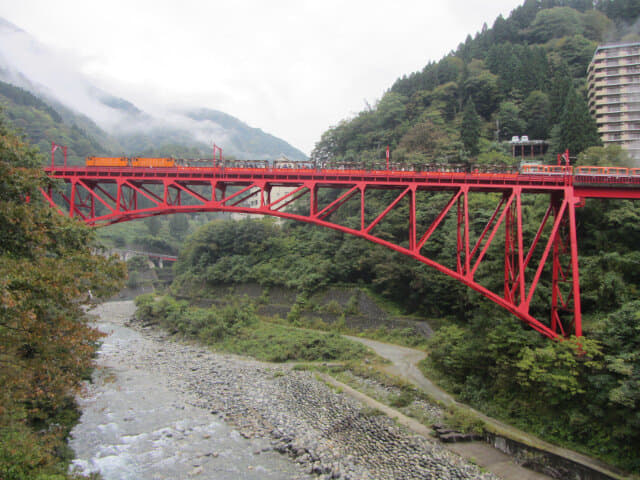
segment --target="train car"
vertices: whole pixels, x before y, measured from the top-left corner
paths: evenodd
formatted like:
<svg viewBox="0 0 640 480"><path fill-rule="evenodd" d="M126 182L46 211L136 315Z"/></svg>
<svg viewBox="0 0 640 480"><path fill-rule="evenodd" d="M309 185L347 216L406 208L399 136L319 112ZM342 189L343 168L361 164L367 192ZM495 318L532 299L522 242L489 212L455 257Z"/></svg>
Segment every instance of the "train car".
<svg viewBox="0 0 640 480"><path fill-rule="evenodd" d="M87 157L85 162L87 167L125 167L129 165L129 160L125 157L97 157L93 156L91 157Z"/></svg>
<svg viewBox="0 0 640 480"><path fill-rule="evenodd" d="M233 164L234 168L257 169L267 169L269 165L267 160L235 160Z"/></svg>
<svg viewBox="0 0 640 480"><path fill-rule="evenodd" d="M152 158L136 157L131 159L131 166L136 167L153 167L160 168L175 167L177 162L172 158Z"/></svg>
<svg viewBox="0 0 640 480"><path fill-rule="evenodd" d="M575 173L578 175L595 175L618 176L629 176L633 170L639 170L637 169L630 169L626 167L602 166L579 166L575 168Z"/></svg>
<svg viewBox="0 0 640 480"><path fill-rule="evenodd" d="M277 159L279 160L273 160L271 164L273 169L290 169L295 170L310 169L312 170L316 168L313 162L307 161L300 161Z"/></svg>
<svg viewBox="0 0 640 480"><path fill-rule="evenodd" d="M569 166L559 165L547 165L527 164L523 164L520 169L520 173L526 174L547 175L571 175L573 172L573 167Z"/></svg>

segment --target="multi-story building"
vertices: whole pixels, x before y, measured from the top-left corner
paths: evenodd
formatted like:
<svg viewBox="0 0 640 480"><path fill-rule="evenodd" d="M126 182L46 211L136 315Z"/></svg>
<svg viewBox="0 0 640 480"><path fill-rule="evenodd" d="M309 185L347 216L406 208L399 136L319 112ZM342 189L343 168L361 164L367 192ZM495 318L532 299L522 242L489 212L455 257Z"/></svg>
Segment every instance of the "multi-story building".
<svg viewBox="0 0 640 480"><path fill-rule="evenodd" d="M632 157L640 160L640 43L602 45L597 48L588 69L589 109L596 120L601 138L604 144L619 144L629 152Z"/></svg>

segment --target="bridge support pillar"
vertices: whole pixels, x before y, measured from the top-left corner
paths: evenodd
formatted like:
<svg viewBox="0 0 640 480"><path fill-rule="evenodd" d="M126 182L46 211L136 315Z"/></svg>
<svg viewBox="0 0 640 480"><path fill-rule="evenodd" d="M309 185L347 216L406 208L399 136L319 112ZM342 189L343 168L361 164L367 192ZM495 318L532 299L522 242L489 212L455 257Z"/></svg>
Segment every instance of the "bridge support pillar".
<svg viewBox="0 0 640 480"><path fill-rule="evenodd" d="M578 255L577 234L575 212L576 205L579 203L579 198L575 197L573 187L569 187L571 197L569 200L569 228L571 255L572 283L572 288L574 307L574 330L577 337L582 336L581 313L580 291L579 272Z"/></svg>

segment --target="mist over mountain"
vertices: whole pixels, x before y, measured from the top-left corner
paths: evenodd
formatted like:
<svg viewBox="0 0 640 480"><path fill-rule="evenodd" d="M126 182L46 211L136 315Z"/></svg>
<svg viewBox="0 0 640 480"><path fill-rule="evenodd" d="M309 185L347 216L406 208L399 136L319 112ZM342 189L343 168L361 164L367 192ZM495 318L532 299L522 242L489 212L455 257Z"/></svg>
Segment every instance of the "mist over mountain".
<svg viewBox="0 0 640 480"><path fill-rule="evenodd" d="M43 149L52 141L69 144L72 156L79 157L88 154L121 154L132 155L146 153L162 154L166 151L178 155L186 154L208 156L213 142L222 147L225 154L240 158L273 159L283 154L293 159L303 160L307 155L286 142L257 128L253 128L231 115L207 108L196 109L175 105L170 107L159 103L143 109L126 99L115 96L95 85L79 70L81 60L68 53L55 52L40 43L28 33L0 17L0 81L6 83L0 94L1 103L7 114L27 135L30 141ZM42 104L30 99L27 105L15 100L26 92L41 100ZM86 152L88 142L96 151ZM42 123L38 126L33 124L34 116ZM75 141L70 137L71 130L75 130ZM57 132L62 138L48 137ZM22 90L14 90L5 85L16 87ZM84 146L80 147L73 144L80 142Z"/></svg>

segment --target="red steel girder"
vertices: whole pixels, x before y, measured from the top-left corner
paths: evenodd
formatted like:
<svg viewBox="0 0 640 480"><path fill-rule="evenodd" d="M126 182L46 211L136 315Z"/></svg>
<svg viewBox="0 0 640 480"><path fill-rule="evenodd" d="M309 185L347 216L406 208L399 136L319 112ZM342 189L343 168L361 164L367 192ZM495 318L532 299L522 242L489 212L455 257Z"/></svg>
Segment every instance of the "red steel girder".
<svg viewBox="0 0 640 480"><path fill-rule="evenodd" d="M91 225L106 225L160 214L217 211L270 215L319 225L372 241L424 263L468 286L507 310L538 331L551 338L572 333L582 335L575 209L585 197L608 198L640 198L640 184L602 185L595 179L581 178L579 182L557 176L506 174L478 174L443 172L391 172L248 169L198 168L98 168L53 166L46 169L47 173L70 184L70 190L56 195L50 190L42 192L50 205ZM502 229L504 233L505 252L504 289L499 294L480 284L475 278L491 246ZM448 217L454 215L457 224L455 265L444 265L422 253L425 246ZM524 249L522 197L526 194L548 194L549 206L528 249ZM403 242L390 241L375 235L376 228L390 212L408 202L408 238ZM470 221L474 220L469 201L477 193L499 193L499 200L476 240L471 239ZM450 192L451 196L424 231L417 224L417 196L419 192ZM545 270L551 277L550 317L548 321L540 321L530 311L532 300ZM372 221L365 220L366 192L379 189L395 191L395 196ZM360 222L357 228L348 227L331 220L336 212L359 194ZM336 198L327 205L318 206L318 192L321 188L338 190ZM287 205L306 205L308 213L295 213L286 210ZM257 196L257 205L248 205L248 201Z"/></svg>

